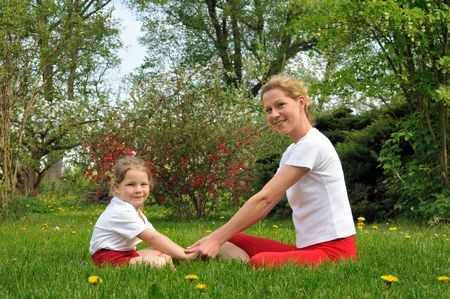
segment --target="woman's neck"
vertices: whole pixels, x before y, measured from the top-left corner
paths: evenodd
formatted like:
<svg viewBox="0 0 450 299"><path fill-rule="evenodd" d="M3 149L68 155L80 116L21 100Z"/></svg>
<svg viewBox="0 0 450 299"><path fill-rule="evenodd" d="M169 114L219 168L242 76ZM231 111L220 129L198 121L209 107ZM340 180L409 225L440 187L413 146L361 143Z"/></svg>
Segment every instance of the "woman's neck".
<svg viewBox="0 0 450 299"><path fill-rule="evenodd" d="M295 135L291 136L291 140L292 139L294 143L296 143L307 134L309 130L313 128L313 127L309 122L305 122L300 125L298 130L297 130Z"/></svg>

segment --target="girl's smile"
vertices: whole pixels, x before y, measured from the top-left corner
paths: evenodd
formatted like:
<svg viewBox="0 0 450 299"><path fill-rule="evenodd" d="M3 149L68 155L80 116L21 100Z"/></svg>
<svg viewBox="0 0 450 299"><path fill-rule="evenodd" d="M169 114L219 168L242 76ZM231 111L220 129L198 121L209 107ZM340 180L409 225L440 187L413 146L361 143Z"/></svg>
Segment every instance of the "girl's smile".
<svg viewBox="0 0 450 299"><path fill-rule="evenodd" d="M140 207L145 201L149 195L149 179L147 173L144 171L131 169L126 172L124 180L122 182L114 184L115 191L117 195L120 199L133 205L136 209Z"/></svg>

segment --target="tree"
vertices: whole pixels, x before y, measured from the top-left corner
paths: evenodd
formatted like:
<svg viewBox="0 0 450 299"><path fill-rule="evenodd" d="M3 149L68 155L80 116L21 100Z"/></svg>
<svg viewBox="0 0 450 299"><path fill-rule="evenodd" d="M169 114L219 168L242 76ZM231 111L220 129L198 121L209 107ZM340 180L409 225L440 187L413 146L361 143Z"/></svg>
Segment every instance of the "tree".
<svg viewBox="0 0 450 299"><path fill-rule="evenodd" d="M18 1L14 6L8 2L1 2L0 7L0 37L3 41L0 45L0 92L1 108L0 112L1 124L0 156L1 160L1 172L0 176L1 180L1 196L0 215L6 209L11 195L14 191L16 186L16 177L18 164L18 160L15 154L12 138L12 129L16 129L17 136L13 136L21 142L23 134L23 125L19 123L17 127L13 123L17 109L22 106L23 119L28 118L32 108L25 103L34 101L36 94L33 82L29 78L28 74L32 65L32 60L28 54L32 49L35 44L26 41L30 39L29 28L31 24L31 20L29 17L29 6L27 1ZM31 91L28 94L23 91L27 88Z"/></svg>
<svg viewBox="0 0 450 299"><path fill-rule="evenodd" d="M404 107L402 115L390 113L396 119L394 130L390 138L384 143L379 160L385 171L388 192L393 196L398 198L397 207L404 211L422 205L433 204L434 200L450 190L448 155L448 128L450 99L448 73L450 69L448 46L449 2L425 0L419 1L406 0L398 1L348 1L339 13L342 23L335 30L331 30L322 40L323 50L329 56L338 53L340 67L331 77L337 92L351 91L363 98L377 98L379 103L385 103L393 113L399 107ZM425 181L417 181L425 177Z"/></svg>
<svg viewBox="0 0 450 299"><path fill-rule="evenodd" d="M86 125L99 120L102 107L106 105L106 94L102 84L102 79L106 69L118 62L112 51L119 46L117 30L111 16L111 10L106 8L111 0L84 0L72 1L66 0L52 1L37 0L34 4L27 1L11 4L2 2L1 16L2 34L11 40L13 51L2 51L1 61L7 75L2 78L3 93L8 97L1 97L5 108L9 105L8 116L2 127L10 135L4 135L5 141L2 150L2 158L7 161L12 154L16 158L8 167L15 169L17 173L5 172L5 168L2 164L2 183L13 181L18 184L9 184L9 193L17 186L22 193L35 195L45 170L61 159L66 151L80 144L82 135L86 130ZM18 8L22 8L20 18L15 17ZM12 86L16 92L12 93Z"/></svg>
<svg viewBox="0 0 450 299"><path fill-rule="evenodd" d="M193 66L219 63L222 68L222 78L227 86L244 86L255 96L267 78L284 71L287 65L297 59L299 54L308 52L315 47L317 41L316 34L317 28L326 27L329 21L327 17L340 1L282 1L260 0L255 1L241 0L208 0L162 1L130 0L131 5L141 14L144 24L145 35L142 41L150 51L144 68L156 67L160 69L165 63L169 69L176 65Z"/></svg>

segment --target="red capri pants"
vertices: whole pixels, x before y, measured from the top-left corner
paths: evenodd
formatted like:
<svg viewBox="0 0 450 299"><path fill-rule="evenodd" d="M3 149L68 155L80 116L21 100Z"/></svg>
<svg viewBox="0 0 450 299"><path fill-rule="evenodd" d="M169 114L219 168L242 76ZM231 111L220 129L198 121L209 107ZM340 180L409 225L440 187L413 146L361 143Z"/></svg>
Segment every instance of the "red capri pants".
<svg viewBox="0 0 450 299"><path fill-rule="evenodd" d="M101 267L107 265L117 266L128 265L132 258L140 256L135 250L123 251L118 251L105 249L101 249L97 251L91 256L93 261L96 266Z"/></svg>
<svg viewBox="0 0 450 299"><path fill-rule="evenodd" d="M244 250L250 257L249 263L256 267L278 266L289 263L302 264L314 266L326 261L336 262L341 259L350 259L357 260L357 254L355 236L351 236L321 243L302 248L298 248L293 245L286 244L271 240L252 236L241 233L237 233L228 241Z"/></svg>

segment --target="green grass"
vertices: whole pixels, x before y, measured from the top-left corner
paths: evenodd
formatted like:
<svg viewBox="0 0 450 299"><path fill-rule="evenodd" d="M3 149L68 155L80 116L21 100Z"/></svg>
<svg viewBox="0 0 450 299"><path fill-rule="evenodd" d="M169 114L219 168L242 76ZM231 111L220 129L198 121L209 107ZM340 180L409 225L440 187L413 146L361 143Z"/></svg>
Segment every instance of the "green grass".
<svg viewBox="0 0 450 299"><path fill-rule="evenodd" d="M450 298L450 281L438 282L437 276L450 276L450 228L449 224L430 227L416 225L408 222L384 224L378 224L376 229L367 223L362 232L358 232L357 239L359 258L357 263L348 262L335 265L325 264L317 268L301 267L290 265L275 269L256 270L240 262L226 262L218 260L186 262L176 263L176 270L151 268L144 266L117 268L106 267L98 270L92 263L88 251L91 230L103 206L83 205L58 207L53 198L50 213L32 213L18 220L9 220L0 223L0 298L388 298ZM182 245L187 246L223 223L224 219L197 221L168 221L156 216L159 211L147 209L146 214L157 229ZM294 242L294 234L290 220L266 220L251 228L248 232L286 242ZM385 274L395 275L399 280L388 289L379 277ZM99 275L104 283L95 286L88 283L89 275ZM195 274L200 278L190 283L184 277L188 274ZM201 292L195 288L197 283L206 284L206 292ZM388 230L395 226L397 231Z"/></svg>

